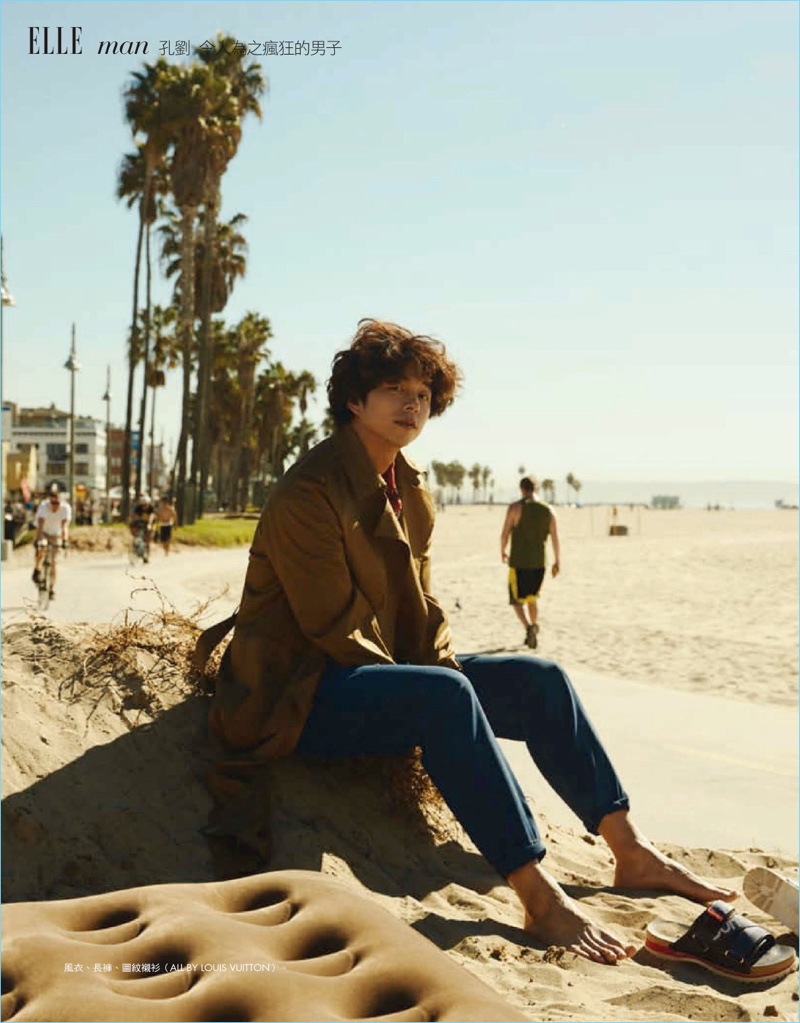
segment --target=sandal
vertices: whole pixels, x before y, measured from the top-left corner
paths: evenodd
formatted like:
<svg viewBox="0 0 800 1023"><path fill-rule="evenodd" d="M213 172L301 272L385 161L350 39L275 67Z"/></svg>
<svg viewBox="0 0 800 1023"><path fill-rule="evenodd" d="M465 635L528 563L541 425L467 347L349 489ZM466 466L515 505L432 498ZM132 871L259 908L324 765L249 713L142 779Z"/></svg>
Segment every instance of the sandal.
<svg viewBox="0 0 800 1023"><path fill-rule="evenodd" d="M748 900L755 906L788 928L794 933L798 935L798 914L800 895L797 883L769 868L758 866L749 870L743 881L743 891Z"/></svg>
<svg viewBox="0 0 800 1023"><path fill-rule="evenodd" d="M718 975L752 983L775 980L789 973L796 966L796 955L792 948L777 944L771 933L735 911L733 907L723 901L715 901L702 912L687 930L685 925L673 921L655 920L647 926L645 947L655 956L661 959L694 963Z"/></svg>

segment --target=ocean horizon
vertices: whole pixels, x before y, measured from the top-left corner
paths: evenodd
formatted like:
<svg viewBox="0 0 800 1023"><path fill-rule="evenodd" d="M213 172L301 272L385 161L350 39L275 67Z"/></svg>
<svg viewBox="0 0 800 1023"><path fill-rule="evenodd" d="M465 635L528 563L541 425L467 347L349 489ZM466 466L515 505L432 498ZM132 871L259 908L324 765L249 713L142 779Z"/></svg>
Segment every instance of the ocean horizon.
<svg viewBox="0 0 800 1023"><path fill-rule="evenodd" d="M681 508L705 508L709 506L738 510L763 510L776 508L776 502L782 502L784 506L796 506L798 502L798 481L604 481L584 480L576 499L574 491L568 491L564 480L556 480L556 504L638 504L651 505L655 496L677 497ZM505 487L495 490L494 502L508 503L520 497L517 489ZM470 503L471 494L465 487L462 493L462 503Z"/></svg>

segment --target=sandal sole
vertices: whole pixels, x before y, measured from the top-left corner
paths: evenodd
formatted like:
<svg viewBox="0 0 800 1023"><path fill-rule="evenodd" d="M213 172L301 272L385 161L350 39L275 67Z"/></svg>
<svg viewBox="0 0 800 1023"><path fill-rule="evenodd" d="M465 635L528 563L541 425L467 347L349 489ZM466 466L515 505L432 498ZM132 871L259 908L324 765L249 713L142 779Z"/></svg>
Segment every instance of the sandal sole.
<svg viewBox="0 0 800 1023"><path fill-rule="evenodd" d="M791 880L766 867L755 867L748 872L743 881L743 890L747 899L755 906L788 928L794 933L798 935L798 911L800 899L800 891L797 884Z"/></svg>

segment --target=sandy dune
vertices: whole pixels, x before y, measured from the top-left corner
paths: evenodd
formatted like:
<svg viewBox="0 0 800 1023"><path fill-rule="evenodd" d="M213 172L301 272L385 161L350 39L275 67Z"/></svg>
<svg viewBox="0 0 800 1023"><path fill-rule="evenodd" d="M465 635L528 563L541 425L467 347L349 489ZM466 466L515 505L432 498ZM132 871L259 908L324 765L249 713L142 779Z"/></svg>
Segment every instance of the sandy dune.
<svg viewBox="0 0 800 1023"><path fill-rule="evenodd" d="M21 608L23 565L3 574L3 899L7 902L74 898L141 885L211 881L265 868L265 861L206 834L211 802L203 778L218 754L204 731L207 697L191 689L179 671L132 647L100 661L96 627L28 617ZM726 1020L797 1019L797 977L751 989L688 966L666 968L642 950L619 967L605 967L527 943L515 899L452 822L442 819L437 840L387 803L385 790L357 770L324 770L297 761L274 770L269 785L269 870L319 870L360 892L418 931L523 1013L536 1020ZM677 686L780 706L795 715L796 683L796 517L793 513L642 513L641 533L622 538L601 536L601 511L584 509L563 512L564 577L547 583L542 605L543 652L574 666L623 675L660 688ZM519 628L506 604L498 540L502 509L450 507L440 520L434 575L461 649L517 649ZM611 887L610 858L601 842L537 813L548 837L550 870L608 926L641 945L646 924L656 916L691 922L698 909L680 898L618 892ZM661 846L697 871L740 887L747 868L760 864L796 871L796 861L764 848L708 849ZM199 568L181 582L182 600L207 594L209 582L224 573ZM153 575L165 580L185 554L153 562ZM740 908L781 935L782 929L741 898ZM748 628L741 631L742 606L750 607ZM64 576L61 605L66 611L69 581ZM107 589L104 621L113 616ZM20 601L12 591L18 574Z"/></svg>

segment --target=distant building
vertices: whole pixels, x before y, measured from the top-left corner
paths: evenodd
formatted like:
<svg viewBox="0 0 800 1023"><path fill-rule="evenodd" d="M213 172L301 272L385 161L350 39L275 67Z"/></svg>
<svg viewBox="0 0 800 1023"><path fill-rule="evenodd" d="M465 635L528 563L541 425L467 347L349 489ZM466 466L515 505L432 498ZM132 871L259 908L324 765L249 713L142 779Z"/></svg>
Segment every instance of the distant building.
<svg viewBox="0 0 800 1023"><path fill-rule="evenodd" d="M4 402L2 412L2 442L4 498L28 487L32 493L41 492L54 482L65 492L68 486L69 428L69 413L52 404L48 407L22 408L11 402ZM124 441L124 428L111 427L108 432L108 451L105 423L98 419L75 415L75 462L73 480L76 492L86 499L101 499L105 497L107 457L109 461L109 481L112 491L122 486L122 457ZM143 490L149 487L149 466L152 458L154 489L164 492L168 487L168 473L162 444L147 446L143 477ZM138 431L133 431L129 486L135 487L140 448Z"/></svg>
<svg viewBox="0 0 800 1023"><path fill-rule="evenodd" d="M651 500L651 507L655 509L671 510L680 508L681 505L679 496L669 495L656 495Z"/></svg>
<svg viewBox="0 0 800 1023"><path fill-rule="evenodd" d="M122 485L122 460L125 432L123 428L111 427L109 431L110 484L112 490ZM138 454L138 449L132 453L131 475L134 480Z"/></svg>
<svg viewBox="0 0 800 1023"><path fill-rule="evenodd" d="M54 406L38 408L18 408L14 403L3 403L3 441L8 447L4 468L5 489L11 489L11 472L16 460L20 458L29 472L34 466L37 479L29 482L32 490L41 490L55 482L66 492L69 476L70 415ZM73 479L76 488L83 487L91 498L105 495L106 453L106 426L99 420L90 417L75 415L75 459Z"/></svg>
<svg viewBox="0 0 800 1023"><path fill-rule="evenodd" d="M162 443L154 446L146 445L142 479L142 489L149 490L150 484L150 466L152 461L153 475L153 489L162 492L168 490L168 476ZM110 428L110 485L113 490L122 486L122 461L125 432L123 428ZM132 433L131 468L129 486L134 489L140 454L139 433L135 429Z"/></svg>

